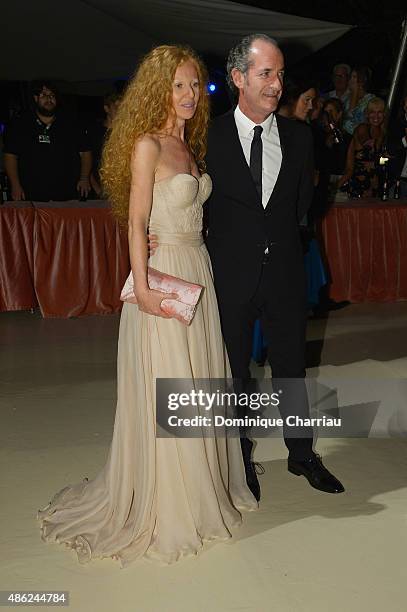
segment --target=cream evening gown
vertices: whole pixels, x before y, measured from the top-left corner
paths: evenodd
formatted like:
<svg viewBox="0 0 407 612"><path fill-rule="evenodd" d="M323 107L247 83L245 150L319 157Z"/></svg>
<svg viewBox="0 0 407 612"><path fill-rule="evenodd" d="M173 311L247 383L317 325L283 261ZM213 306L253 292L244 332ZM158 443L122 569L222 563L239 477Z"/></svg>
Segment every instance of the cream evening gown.
<svg viewBox="0 0 407 612"><path fill-rule="evenodd" d="M121 315L118 351L118 397L113 436L106 464L95 478L70 485L58 492L46 507L38 512L43 541L63 543L76 550L80 563L86 563L93 558L118 557L122 568L140 557L154 558L166 563L174 562L183 556L198 553L205 541L231 538L231 528L241 523L240 510L254 510L258 505L246 484L239 439L213 438L155 438L155 378L223 378L230 375L228 362L222 338L209 257L201 236L202 222L202 205L211 193L211 178L204 173L199 180L188 174L178 174L155 183L149 231L158 235L159 247L148 263L153 267L205 287L194 318L189 328L174 319L165 319L140 312L136 305L125 303Z"/></svg>

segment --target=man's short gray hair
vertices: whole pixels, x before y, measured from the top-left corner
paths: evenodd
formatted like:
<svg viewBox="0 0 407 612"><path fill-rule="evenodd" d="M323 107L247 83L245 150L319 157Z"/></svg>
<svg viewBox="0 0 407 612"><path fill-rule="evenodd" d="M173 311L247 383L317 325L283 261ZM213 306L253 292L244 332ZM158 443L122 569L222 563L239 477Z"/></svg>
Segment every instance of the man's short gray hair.
<svg viewBox="0 0 407 612"><path fill-rule="evenodd" d="M265 34L261 33L254 33L246 36L236 45L229 52L227 63L227 81L229 86L236 95L238 91L233 81L231 73L234 68L238 69L241 73L245 74L253 61L249 59L251 48L254 41L261 40L278 47L277 41Z"/></svg>
<svg viewBox="0 0 407 612"><path fill-rule="evenodd" d="M340 64L336 64L333 69L333 74L335 74L335 73L338 68L343 69L346 71L348 78L350 77L351 72L351 68L348 64L342 63L338 63Z"/></svg>

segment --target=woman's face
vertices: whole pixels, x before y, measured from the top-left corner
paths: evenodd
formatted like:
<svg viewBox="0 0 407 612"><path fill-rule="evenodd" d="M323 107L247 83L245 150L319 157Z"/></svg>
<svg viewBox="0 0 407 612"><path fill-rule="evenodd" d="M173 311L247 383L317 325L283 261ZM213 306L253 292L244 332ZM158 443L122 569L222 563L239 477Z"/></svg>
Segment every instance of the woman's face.
<svg viewBox="0 0 407 612"><path fill-rule="evenodd" d="M200 94L200 84L197 69L195 63L191 60L187 60L179 65L174 76L173 87L173 105L177 118L185 121L192 118L196 110Z"/></svg>
<svg viewBox="0 0 407 612"><path fill-rule="evenodd" d="M336 125L340 123L342 116L342 111L338 111L335 105L327 103L325 107L325 111L329 117L330 121Z"/></svg>
<svg viewBox="0 0 407 612"><path fill-rule="evenodd" d="M385 115L384 107L381 105L373 105L368 108L367 115L368 123L373 127L380 127L383 123Z"/></svg>
<svg viewBox="0 0 407 612"><path fill-rule="evenodd" d="M298 99L294 110L294 114L295 118L302 121L306 121L307 117L309 116L313 109L313 101L316 96L316 92L314 88L310 88L301 94Z"/></svg>

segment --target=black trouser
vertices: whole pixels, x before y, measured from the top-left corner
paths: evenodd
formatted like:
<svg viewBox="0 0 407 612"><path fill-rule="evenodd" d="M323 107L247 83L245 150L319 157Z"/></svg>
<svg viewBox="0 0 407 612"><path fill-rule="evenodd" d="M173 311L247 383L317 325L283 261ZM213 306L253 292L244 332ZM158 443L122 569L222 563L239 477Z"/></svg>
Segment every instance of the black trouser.
<svg viewBox="0 0 407 612"><path fill-rule="evenodd" d="M268 359L272 370L273 390L277 387L281 391L279 410L284 421L288 415L309 418L309 407L305 384L305 346L306 312L304 300L287 299L272 297L273 289L267 276L266 263L263 267L262 274L256 292L248 303L240 304L227 300L218 299L223 333L228 353L233 377L239 391L244 390L246 384L249 392L250 371L249 367L252 351L254 321L260 317L262 326L268 345ZM284 427L284 438L291 459L301 460L312 457L313 428L301 428L301 437L295 437L295 429ZM290 377L298 380L288 381Z"/></svg>

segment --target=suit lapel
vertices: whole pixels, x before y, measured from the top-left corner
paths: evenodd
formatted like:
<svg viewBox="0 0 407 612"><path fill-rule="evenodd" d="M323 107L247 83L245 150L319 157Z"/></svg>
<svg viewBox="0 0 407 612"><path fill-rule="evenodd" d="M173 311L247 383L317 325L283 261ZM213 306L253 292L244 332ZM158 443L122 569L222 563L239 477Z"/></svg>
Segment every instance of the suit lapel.
<svg viewBox="0 0 407 612"><path fill-rule="evenodd" d="M277 123L279 135L282 158L281 164L279 172L274 188L266 205L265 210L272 206L271 205L273 198L275 198L282 185L288 162L288 137L286 127L282 121L281 121L280 117L276 112L275 116Z"/></svg>

